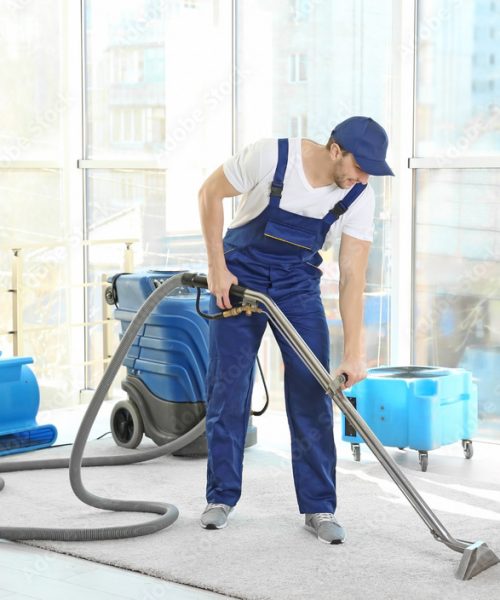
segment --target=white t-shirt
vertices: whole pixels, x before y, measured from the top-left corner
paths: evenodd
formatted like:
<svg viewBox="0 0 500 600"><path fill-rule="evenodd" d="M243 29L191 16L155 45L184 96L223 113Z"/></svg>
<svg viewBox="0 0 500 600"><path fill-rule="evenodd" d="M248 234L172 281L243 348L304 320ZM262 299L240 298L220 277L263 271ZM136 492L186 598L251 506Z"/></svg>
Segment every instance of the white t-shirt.
<svg viewBox="0 0 500 600"><path fill-rule="evenodd" d="M223 170L228 180L234 188L243 194L230 228L241 226L259 215L269 203L270 187L278 160L278 144L276 139L263 139L247 146L224 163ZM280 207L290 212L314 218L323 218L334 205L349 193L349 189L341 189L334 184L316 188L311 187L304 173L301 150L301 138L290 138L289 143L289 154ZM368 185L343 215L332 225L325 241L325 248L329 247L342 232L359 239L372 241L375 198L372 187Z"/></svg>

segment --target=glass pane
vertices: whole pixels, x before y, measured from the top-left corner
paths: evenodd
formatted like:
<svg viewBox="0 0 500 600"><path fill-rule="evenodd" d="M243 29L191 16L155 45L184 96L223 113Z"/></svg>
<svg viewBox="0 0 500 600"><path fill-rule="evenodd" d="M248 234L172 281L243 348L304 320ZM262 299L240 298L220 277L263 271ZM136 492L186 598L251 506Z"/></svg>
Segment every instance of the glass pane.
<svg viewBox="0 0 500 600"><path fill-rule="evenodd" d="M500 426L500 207L498 200L499 173L492 170L427 170L419 172L417 180L417 214L414 330L415 334L415 364L431 364L450 367L462 367L471 371L479 386L479 411L483 435L498 438Z"/></svg>
<svg viewBox="0 0 500 600"><path fill-rule="evenodd" d="M176 0L125 0L118 2L102 2L98 0L87 0L86 7L87 142L87 158L127 158L167 160L168 165L198 162L205 168L216 166L217 156L224 156L231 139L231 34L230 3L216 0L199 0L195 2L180 2ZM200 48L211 49L201 53Z"/></svg>
<svg viewBox="0 0 500 600"><path fill-rule="evenodd" d="M500 2L493 0L477 0L473 2L457 2L453 0L419 0L418 5L418 39L416 149L418 156L440 156L449 157L494 154L500 153L500 103L499 56L498 49L500 34Z"/></svg>
<svg viewBox="0 0 500 600"><path fill-rule="evenodd" d="M61 2L57 0L37 0L37 2L3 2L0 14L0 26L2 45L2 59L0 63L0 78L2 93L0 97L0 112L2 116L2 129L0 137L0 163L5 164L13 160L44 159L57 157L60 151L61 117L71 102L61 87L61 49L58 41L61 37Z"/></svg>
<svg viewBox="0 0 500 600"><path fill-rule="evenodd" d="M238 55L237 82L238 86L237 127L239 146L264 136L275 137L290 135L290 116L308 115L307 131L302 131L302 136L326 142L334 125L351 115L369 115L386 126L390 127L390 111L392 12L392 0L383 0L371 3L358 0L351 2L322 2L286 0L271 2L264 0L242 0L237 3L238 15Z"/></svg>
<svg viewBox="0 0 500 600"><path fill-rule="evenodd" d="M2 199L0 203L0 242L2 246L19 247L36 244L52 244L61 239L61 227L67 223L66 212L61 196L59 171L54 170L37 171L18 169L0 171L0 187Z"/></svg>
<svg viewBox="0 0 500 600"><path fill-rule="evenodd" d="M271 3L264 0L243 0L238 3L237 106L237 138L239 148L262 137L306 137L325 144L335 124L352 115L370 115L385 126L390 136L390 101L391 75L392 3L388 0L371 3L356 1L347 3L292 0ZM365 304L366 343L368 366L389 363L390 237L390 180L373 177L370 181L376 196L375 230L368 271ZM342 358L342 328L338 305L338 244L324 255L322 286L323 298L331 333L331 365L336 366ZM271 333L260 349L276 408L283 408L283 391L281 358ZM314 39L314 45L305 42Z"/></svg>
<svg viewBox="0 0 500 600"><path fill-rule="evenodd" d="M12 248L21 248L22 264L22 311L24 338L23 355L33 356L35 363L34 368L41 391L41 408L52 408L78 402L79 391L82 387L83 337L82 318L80 268L82 257L80 234L72 231L70 208L64 201L61 192L60 175L58 171L29 171L15 169L0 171L0 188L2 195L0 206L0 272L4 288L11 287L13 260ZM1 295L1 331L10 330L12 323L11 314L12 298ZM12 354L12 336L8 345L1 348L6 354Z"/></svg>

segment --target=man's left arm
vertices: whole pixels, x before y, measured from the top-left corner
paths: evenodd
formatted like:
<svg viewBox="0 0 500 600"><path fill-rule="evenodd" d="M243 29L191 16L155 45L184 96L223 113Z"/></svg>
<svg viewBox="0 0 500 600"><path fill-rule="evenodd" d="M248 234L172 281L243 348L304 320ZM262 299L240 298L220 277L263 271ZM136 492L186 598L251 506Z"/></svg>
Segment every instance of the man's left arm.
<svg viewBox="0 0 500 600"><path fill-rule="evenodd" d="M341 363L335 372L335 376L345 372L349 378L346 387L352 385L366 377L366 367L363 328L363 295L365 286L367 265L371 242L353 237L344 233L341 238L339 261L340 278L339 283L339 306L343 325L344 339L344 351Z"/></svg>

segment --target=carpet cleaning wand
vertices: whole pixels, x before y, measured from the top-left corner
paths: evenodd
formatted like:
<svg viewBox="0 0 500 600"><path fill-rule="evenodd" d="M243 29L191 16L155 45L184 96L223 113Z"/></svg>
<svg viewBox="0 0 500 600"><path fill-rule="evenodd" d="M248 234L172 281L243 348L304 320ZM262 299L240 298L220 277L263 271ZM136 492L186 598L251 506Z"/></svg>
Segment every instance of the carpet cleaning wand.
<svg viewBox="0 0 500 600"><path fill-rule="evenodd" d="M79 428L69 461L65 459L0 462L0 472L69 467L71 487L78 498L89 505L106 510L155 513L161 515L148 522L130 526L86 529L67 529L12 527L0 527L0 538L13 540L28 539L46 539L64 541L78 541L126 538L149 534L169 526L177 519L178 509L171 504L140 501L128 501L99 497L85 489L81 475L81 466L99 466L138 463L175 452L200 436L205 428L205 419L184 435L161 447L120 456L89 458L83 459L83 453L91 428L106 395L130 347L147 318L161 300L178 287L187 286L207 289L207 277L194 273L181 273L166 280L147 298L126 330L95 392ZM262 305L271 319L328 394L360 434L377 458L429 528L434 538L463 555L456 574L457 578L465 580L500 562L494 552L483 542L473 543L453 538L444 527L401 471L362 418L345 397L342 390L345 380L344 375L333 379L282 312L270 298L264 294L233 285L230 290L231 294L242 298L243 304L253 306ZM0 477L0 490L5 484Z"/></svg>
<svg viewBox="0 0 500 600"><path fill-rule="evenodd" d="M347 377L341 375L334 380L283 313L269 297L264 294L247 289L242 290L240 286L232 286L230 293L242 297L244 304L261 304L268 314L269 320L273 322L323 388L358 432L384 468L428 527L434 538L463 555L456 573L457 579L466 580L500 562L500 558L483 541L471 542L456 539L452 537L382 445L371 429L341 391ZM195 274L184 274L183 284L207 288L206 277Z"/></svg>

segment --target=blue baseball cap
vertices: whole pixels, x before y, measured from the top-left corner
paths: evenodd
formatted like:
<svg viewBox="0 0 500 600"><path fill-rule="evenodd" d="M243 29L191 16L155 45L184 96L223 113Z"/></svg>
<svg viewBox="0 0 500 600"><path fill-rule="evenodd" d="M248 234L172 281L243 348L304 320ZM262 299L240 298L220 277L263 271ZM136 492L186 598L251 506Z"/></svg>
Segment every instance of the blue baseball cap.
<svg viewBox="0 0 500 600"><path fill-rule="evenodd" d="M371 175L381 176L386 175L394 176L393 172L385 160L388 146L388 137L386 131L379 124L369 117L357 116L353 116L343 121L334 128L331 135L340 146L345 150L353 154L356 161L364 172Z"/></svg>

